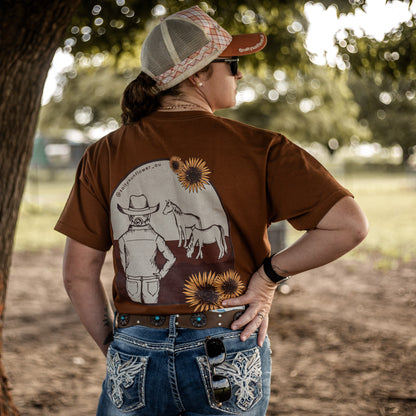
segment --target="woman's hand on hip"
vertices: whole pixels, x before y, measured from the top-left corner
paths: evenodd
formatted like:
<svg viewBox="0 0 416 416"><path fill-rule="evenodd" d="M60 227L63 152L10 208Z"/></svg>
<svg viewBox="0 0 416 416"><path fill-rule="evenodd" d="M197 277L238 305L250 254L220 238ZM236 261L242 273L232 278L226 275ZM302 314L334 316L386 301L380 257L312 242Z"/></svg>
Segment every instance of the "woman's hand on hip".
<svg viewBox="0 0 416 416"><path fill-rule="evenodd" d="M245 327L241 334L240 338L243 342L259 328L258 339L258 346L262 346L267 334L269 318L269 314L277 285L270 280L264 273L262 266L258 271L253 274L250 280L246 293L239 297L228 299L222 302L224 307L231 307L244 305L248 305L247 309L241 317L231 324L231 329L236 330Z"/></svg>

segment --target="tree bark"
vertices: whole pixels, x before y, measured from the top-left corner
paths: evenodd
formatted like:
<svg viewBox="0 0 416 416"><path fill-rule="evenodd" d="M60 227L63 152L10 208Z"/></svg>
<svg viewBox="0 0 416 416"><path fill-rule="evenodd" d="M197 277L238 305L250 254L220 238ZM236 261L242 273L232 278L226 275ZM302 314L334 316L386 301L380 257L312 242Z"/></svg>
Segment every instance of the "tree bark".
<svg viewBox="0 0 416 416"><path fill-rule="evenodd" d="M35 1L31 0L3 0L0 6L0 85L0 415L6 416L19 414L12 400L1 360L2 344L1 340L4 318L4 306L12 255L12 250L17 218L31 156L32 146L40 107L43 88L51 61L57 48L61 42L71 18L81 0L64 1L56 0Z"/></svg>

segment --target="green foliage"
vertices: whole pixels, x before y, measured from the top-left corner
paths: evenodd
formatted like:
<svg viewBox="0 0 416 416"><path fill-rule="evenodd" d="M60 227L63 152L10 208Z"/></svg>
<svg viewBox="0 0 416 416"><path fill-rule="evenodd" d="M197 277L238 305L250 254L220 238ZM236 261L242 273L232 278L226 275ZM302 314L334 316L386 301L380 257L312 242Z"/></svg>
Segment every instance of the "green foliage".
<svg viewBox="0 0 416 416"><path fill-rule="evenodd" d="M240 81L239 89L243 91L248 88L257 91L257 101L242 104L237 111L229 110L218 113L256 126L281 132L296 140L303 142L318 142L327 145L329 139L336 138L340 144L349 144L352 135L366 141L370 136L370 132L357 121L359 107L355 102L346 82L346 75L325 67L313 67L306 75L299 72L292 78L284 72L280 70L265 80L249 75ZM110 65L97 68L80 69L76 77L69 78L64 90L64 95L59 102L52 100L49 104L42 108L39 127L42 132L54 136L62 135L62 130L76 128L85 130L98 125L105 125L111 118L120 122L120 98L126 85L134 76L131 71L117 72ZM88 113L82 123L76 121L76 113L85 111ZM280 95L278 100L272 100L276 95Z"/></svg>
<svg viewBox="0 0 416 416"><path fill-rule="evenodd" d="M121 113L120 102L122 94L125 88L135 75L131 71L117 72L114 67L106 65L96 68L92 67L78 69L77 76L71 76L67 81L63 91L63 96L53 98L48 104L41 109L39 124L39 130L45 134L56 137L61 135L65 129L81 129L85 131L92 127L103 126L113 120L121 122Z"/></svg>
<svg viewBox="0 0 416 416"><path fill-rule="evenodd" d="M236 0L221 1L217 0L202 1L186 0L83 0L70 25L65 43L67 50L71 50L76 54L83 53L92 54L105 51L118 56L125 54L137 56L138 46L144 38L146 31L162 17L197 4L232 33L240 33L262 31L268 35L269 46L261 52L249 58L255 68L267 65L289 69L295 67L303 70L309 61L303 46L304 35L307 28L307 22L303 13L304 2L299 0L247 0L243 2ZM397 77L404 74L414 76L415 42L416 36L414 30L414 17L411 26L404 24L387 36L385 42L380 42L367 38L357 38L354 33L349 32L346 39L338 42L340 53L356 71L375 70L391 74ZM357 8L362 8L365 4L365 0L320 0L326 8L334 4L340 13L352 13ZM393 52L400 53L400 59L392 58ZM293 22L301 23L302 27L296 25L294 30ZM411 0L400 0L412 4Z"/></svg>
<svg viewBox="0 0 416 416"><path fill-rule="evenodd" d="M162 17L197 4L232 33L263 31L268 35L268 45L263 51L240 60L245 77L240 83L240 90L253 87L259 100L241 105L237 112L229 111L224 114L258 126L282 132L295 139L304 142L318 141L324 144L331 138L336 138L340 144L348 144L351 137L362 140L375 140L386 146L398 144L402 147L405 161L416 141L416 128L414 118L416 82L416 41L415 18L392 31L382 42L366 37L359 38L353 31L347 32L345 39L337 38L339 52L347 66L362 77L350 83L354 95L347 86L345 72L338 73L311 65L303 44L308 25L303 13L304 2L298 1L247 0L243 2L235 0L222 1L168 0L84 0L74 17L65 42L66 48L76 54L78 65L78 77L69 79L63 101L49 104L42 112L40 127L50 132L52 126L63 128L86 128L105 123L111 118L119 120L119 100L125 85L139 70L140 45L149 29ZM340 13L351 13L365 6L365 0L323 0L324 7L335 5ZM74 121L74 112L90 111L91 117L82 126ZM108 65L115 64L114 69L103 67L99 69L91 68L97 56ZM392 99L389 104L381 103L379 96L384 93L390 94ZM286 78L281 82L274 77L277 69ZM268 95L278 90L279 100ZM279 88L283 83L287 84L285 94Z"/></svg>
<svg viewBox="0 0 416 416"><path fill-rule="evenodd" d="M254 102L244 104L239 107L237 111L223 111L222 114L256 126L280 132L297 141L306 142L318 142L326 146L330 138L336 138L340 145L344 144L349 145L352 136L365 140L370 139L370 131L361 125L357 120L359 109L347 84L346 74L340 73L335 70L324 67L312 67L310 71L304 74L298 72L294 78L289 78L280 71L275 75L279 78L269 79L263 94ZM270 97L276 97L280 96L277 101L273 101ZM253 85L254 90L259 86Z"/></svg>
<svg viewBox="0 0 416 416"><path fill-rule="evenodd" d="M339 54L343 59L347 68L351 69L362 76L368 76L374 73L380 74L384 77L391 77L397 80L403 77L414 82L416 81L416 17L414 14L408 22L400 24L390 32L385 35L384 39L380 41L366 35L357 35L353 30L347 29L345 35L336 37L335 42L339 49ZM365 5L365 0L350 0L349 2L355 7L363 8ZM337 8L344 13L349 13L341 4L348 2L336 1ZM330 0L321 1L325 6L329 6L334 1ZM410 6L414 2L411 0L404 0ZM386 0L385 3L392 3L394 0Z"/></svg>
<svg viewBox="0 0 416 416"><path fill-rule="evenodd" d="M375 72L397 79L404 77L416 83L416 18L414 15L411 20L395 29L386 35L383 41L380 42L374 39L367 37L358 38L350 30L346 39L337 43L340 48L340 53L351 67L354 70L361 75L368 75Z"/></svg>
<svg viewBox="0 0 416 416"><path fill-rule="evenodd" d="M416 144L416 102L415 98L416 94L416 84L406 78L395 80L389 76L371 75L364 75L361 77L351 75L349 84L352 90L356 101L360 107L359 119L367 124L372 133L374 141L384 146L398 145L402 148L403 154L403 162L406 162Z"/></svg>
<svg viewBox="0 0 416 416"><path fill-rule="evenodd" d="M65 42L66 48L78 56L82 53L91 54L106 51L119 56L125 54L136 55L140 44L149 28L158 22L161 17L175 12L195 5L199 6L233 34L260 31L265 32L268 36L268 48L248 58L254 68L260 68L266 65L288 67L308 64L308 58L303 46L303 39L307 24L303 14L303 6L304 2L298 1L247 0L243 2L235 0L221 1L207 1L203 2L188 0L177 1L169 0L150 1L132 0L105 0L97 1L85 0L74 17L68 32L68 37ZM302 24L292 31L291 26L295 21Z"/></svg>
<svg viewBox="0 0 416 416"><path fill-rule="evenodd" d="M366 2L365 0L319 0L320 4L321 2L327 9L327 7L335 5L339 12L339 13L343 13L347 14L353 12L356 8L362 9ZM391 3L397 0L384 0L384 4L385 3ZM407 3L412 4L413 0L398 0L400 1L404 1Z"/></svg>

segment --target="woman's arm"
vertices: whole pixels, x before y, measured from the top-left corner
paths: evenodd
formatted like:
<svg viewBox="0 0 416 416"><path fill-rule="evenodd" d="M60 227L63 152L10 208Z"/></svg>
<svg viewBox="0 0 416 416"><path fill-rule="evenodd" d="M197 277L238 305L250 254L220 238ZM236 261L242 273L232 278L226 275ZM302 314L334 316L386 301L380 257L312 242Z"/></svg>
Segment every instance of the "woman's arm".
<svg viewBox="0 0 416 416"><path fill-rule="evenodd" d="M366 216L352 197L344 197L333 206L313 230L308 231L292 245L274 256L272 260L272 268L281 276L291 276L324 265L338 258L349 251L361 242L366 236L368 232L368 224ZM232 329L238 329L246 326L241 335L243 341L259 327L258 344L262 345L267 332L268 322L268 316L277 284L272 282L265 273L262 266L251 278L246 293L240 297L224 301L223 306L249 305L245 313L232 325ZM264 319L259 316L259 312L264 315Z"/></svg>
<svg viewBox="0 0 416 416"><path fill-rule="evenodd" d="M108 347L112 340L113 335L112 326L112 313L105 290L100 279L101 270L105 258L106 252L97 250L84 245L72 239L68 238L66 243L63 266L63 273L64 285L74 307L79 316L81 321L104 354L106 355Z"/></svg>

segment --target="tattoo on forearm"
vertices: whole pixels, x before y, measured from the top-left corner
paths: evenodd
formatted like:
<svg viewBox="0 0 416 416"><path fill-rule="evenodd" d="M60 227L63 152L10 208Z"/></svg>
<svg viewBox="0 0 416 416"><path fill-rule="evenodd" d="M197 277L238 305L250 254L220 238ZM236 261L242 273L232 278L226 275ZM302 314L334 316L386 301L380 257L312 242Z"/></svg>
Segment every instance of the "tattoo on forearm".
<svg viewBox="0 0 416 416"><path fill-rule="evenodd" d="M108 309L106 307L104 310L104 318L103 320L104 326L109 327L111 327L111 321L109 317Z"/></svg>
<svg viewBox="0 0 416 416"><path fill-rule="evenodd" d="M272 267L275 271L277 274L284 275L290 275L290 272L286 270L282 269L275 265L272 265Z"/></svg>
<svg viewBox="0 0 416 416"><path fill-rule="evenodd" d="M111 320L109 316L109 312L107 308L105 308L104 311L104 317L103 321L104 327L108 327L111 328L110 333L109 331L104 341L104 345L109 345L113 340L112 324Z"/></svg>

